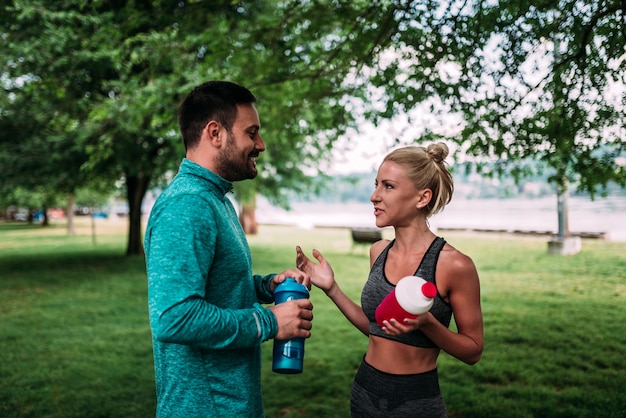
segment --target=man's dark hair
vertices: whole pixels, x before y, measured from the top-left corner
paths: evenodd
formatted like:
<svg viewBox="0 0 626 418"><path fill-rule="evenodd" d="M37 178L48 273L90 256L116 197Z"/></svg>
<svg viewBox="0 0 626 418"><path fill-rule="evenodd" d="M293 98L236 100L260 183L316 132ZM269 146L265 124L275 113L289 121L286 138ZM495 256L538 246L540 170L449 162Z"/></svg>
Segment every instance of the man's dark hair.
<svg viewBox="0 0 626 418"><path fill-rule="evenodd" d="M199 142L202 131L210 120L215 120L230 132L237 115L237 104L247 104L256 102L256 97L246 88L231 82L221 81L208 81L194 88L183 100L178 109L178 122L184 144L186 149L193 149Z"/></svg>

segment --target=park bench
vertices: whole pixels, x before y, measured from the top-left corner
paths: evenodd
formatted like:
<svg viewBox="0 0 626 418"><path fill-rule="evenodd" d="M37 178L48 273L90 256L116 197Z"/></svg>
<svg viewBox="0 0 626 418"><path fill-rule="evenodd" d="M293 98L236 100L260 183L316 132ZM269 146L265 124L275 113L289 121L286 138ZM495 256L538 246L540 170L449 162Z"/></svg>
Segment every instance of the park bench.
<svg viewBox="0 0 626 418"><path fill-rule="evenodd" d="M377 228L350 228L353 244L371 244L376 242L382 239L382 231Z"/></svg>

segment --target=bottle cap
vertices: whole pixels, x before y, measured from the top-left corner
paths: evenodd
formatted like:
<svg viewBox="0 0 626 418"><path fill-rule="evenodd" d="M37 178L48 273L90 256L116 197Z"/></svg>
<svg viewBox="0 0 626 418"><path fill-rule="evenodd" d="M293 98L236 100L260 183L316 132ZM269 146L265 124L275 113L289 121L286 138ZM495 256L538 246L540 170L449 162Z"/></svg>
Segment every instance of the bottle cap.
<svg viewBox="0 0 626 418"><path fill-rule="evenodd" d="M282 303L290 300L301 299L309 299L309 292L306 286L298 282L293 278L288 277L275 288L274 293L275 303Z"/></svg>
<svg viewBox="0 0 626 418"><path fill-rule="evenodd" d="M433 283L427 282L422 278L417 276L406 276L398 281L395 291L395 295L399 305L406 311L415 315L420 315L430 310L434 302L434 297L437 293L436 287Z"/></svg>
<svg viewBox="0 0 626 418"><path fill-rule="evenodd" d="M421 290L423 295L428 298L434 298L437 294L437 289L433 282L427 282L422 285Z"/></svg>

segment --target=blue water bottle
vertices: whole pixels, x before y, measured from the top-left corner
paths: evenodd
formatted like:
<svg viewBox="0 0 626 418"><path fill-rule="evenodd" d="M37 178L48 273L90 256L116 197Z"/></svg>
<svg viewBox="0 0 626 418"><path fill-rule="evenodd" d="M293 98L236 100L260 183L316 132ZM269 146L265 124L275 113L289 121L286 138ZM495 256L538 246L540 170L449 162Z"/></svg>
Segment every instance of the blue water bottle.
<svg viewBox="0 0 626 418"><path fill-rule="evenodd" d="M288 374L295 374L302 373L304 356L304 338L294 338L289 340L274 340L272 370L277 373ZM287 278L276 287L274 292L275 304L279 304L285 302L293 300L309 298L309 292L307 288L293 278Z"/></svg>

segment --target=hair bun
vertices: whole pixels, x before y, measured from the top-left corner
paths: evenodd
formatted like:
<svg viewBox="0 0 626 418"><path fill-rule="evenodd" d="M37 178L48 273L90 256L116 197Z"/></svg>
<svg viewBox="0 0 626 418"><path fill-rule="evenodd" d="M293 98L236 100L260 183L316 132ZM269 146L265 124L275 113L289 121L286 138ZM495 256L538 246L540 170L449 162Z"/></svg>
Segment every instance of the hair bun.
<svg viewBox="0 0 626 418"><path fill-rule="evenodd" d="M442 142L431 144L427 146L427 152L431 159L437 163L442 163L448 155L449 151L447 145Z"/></svg>

